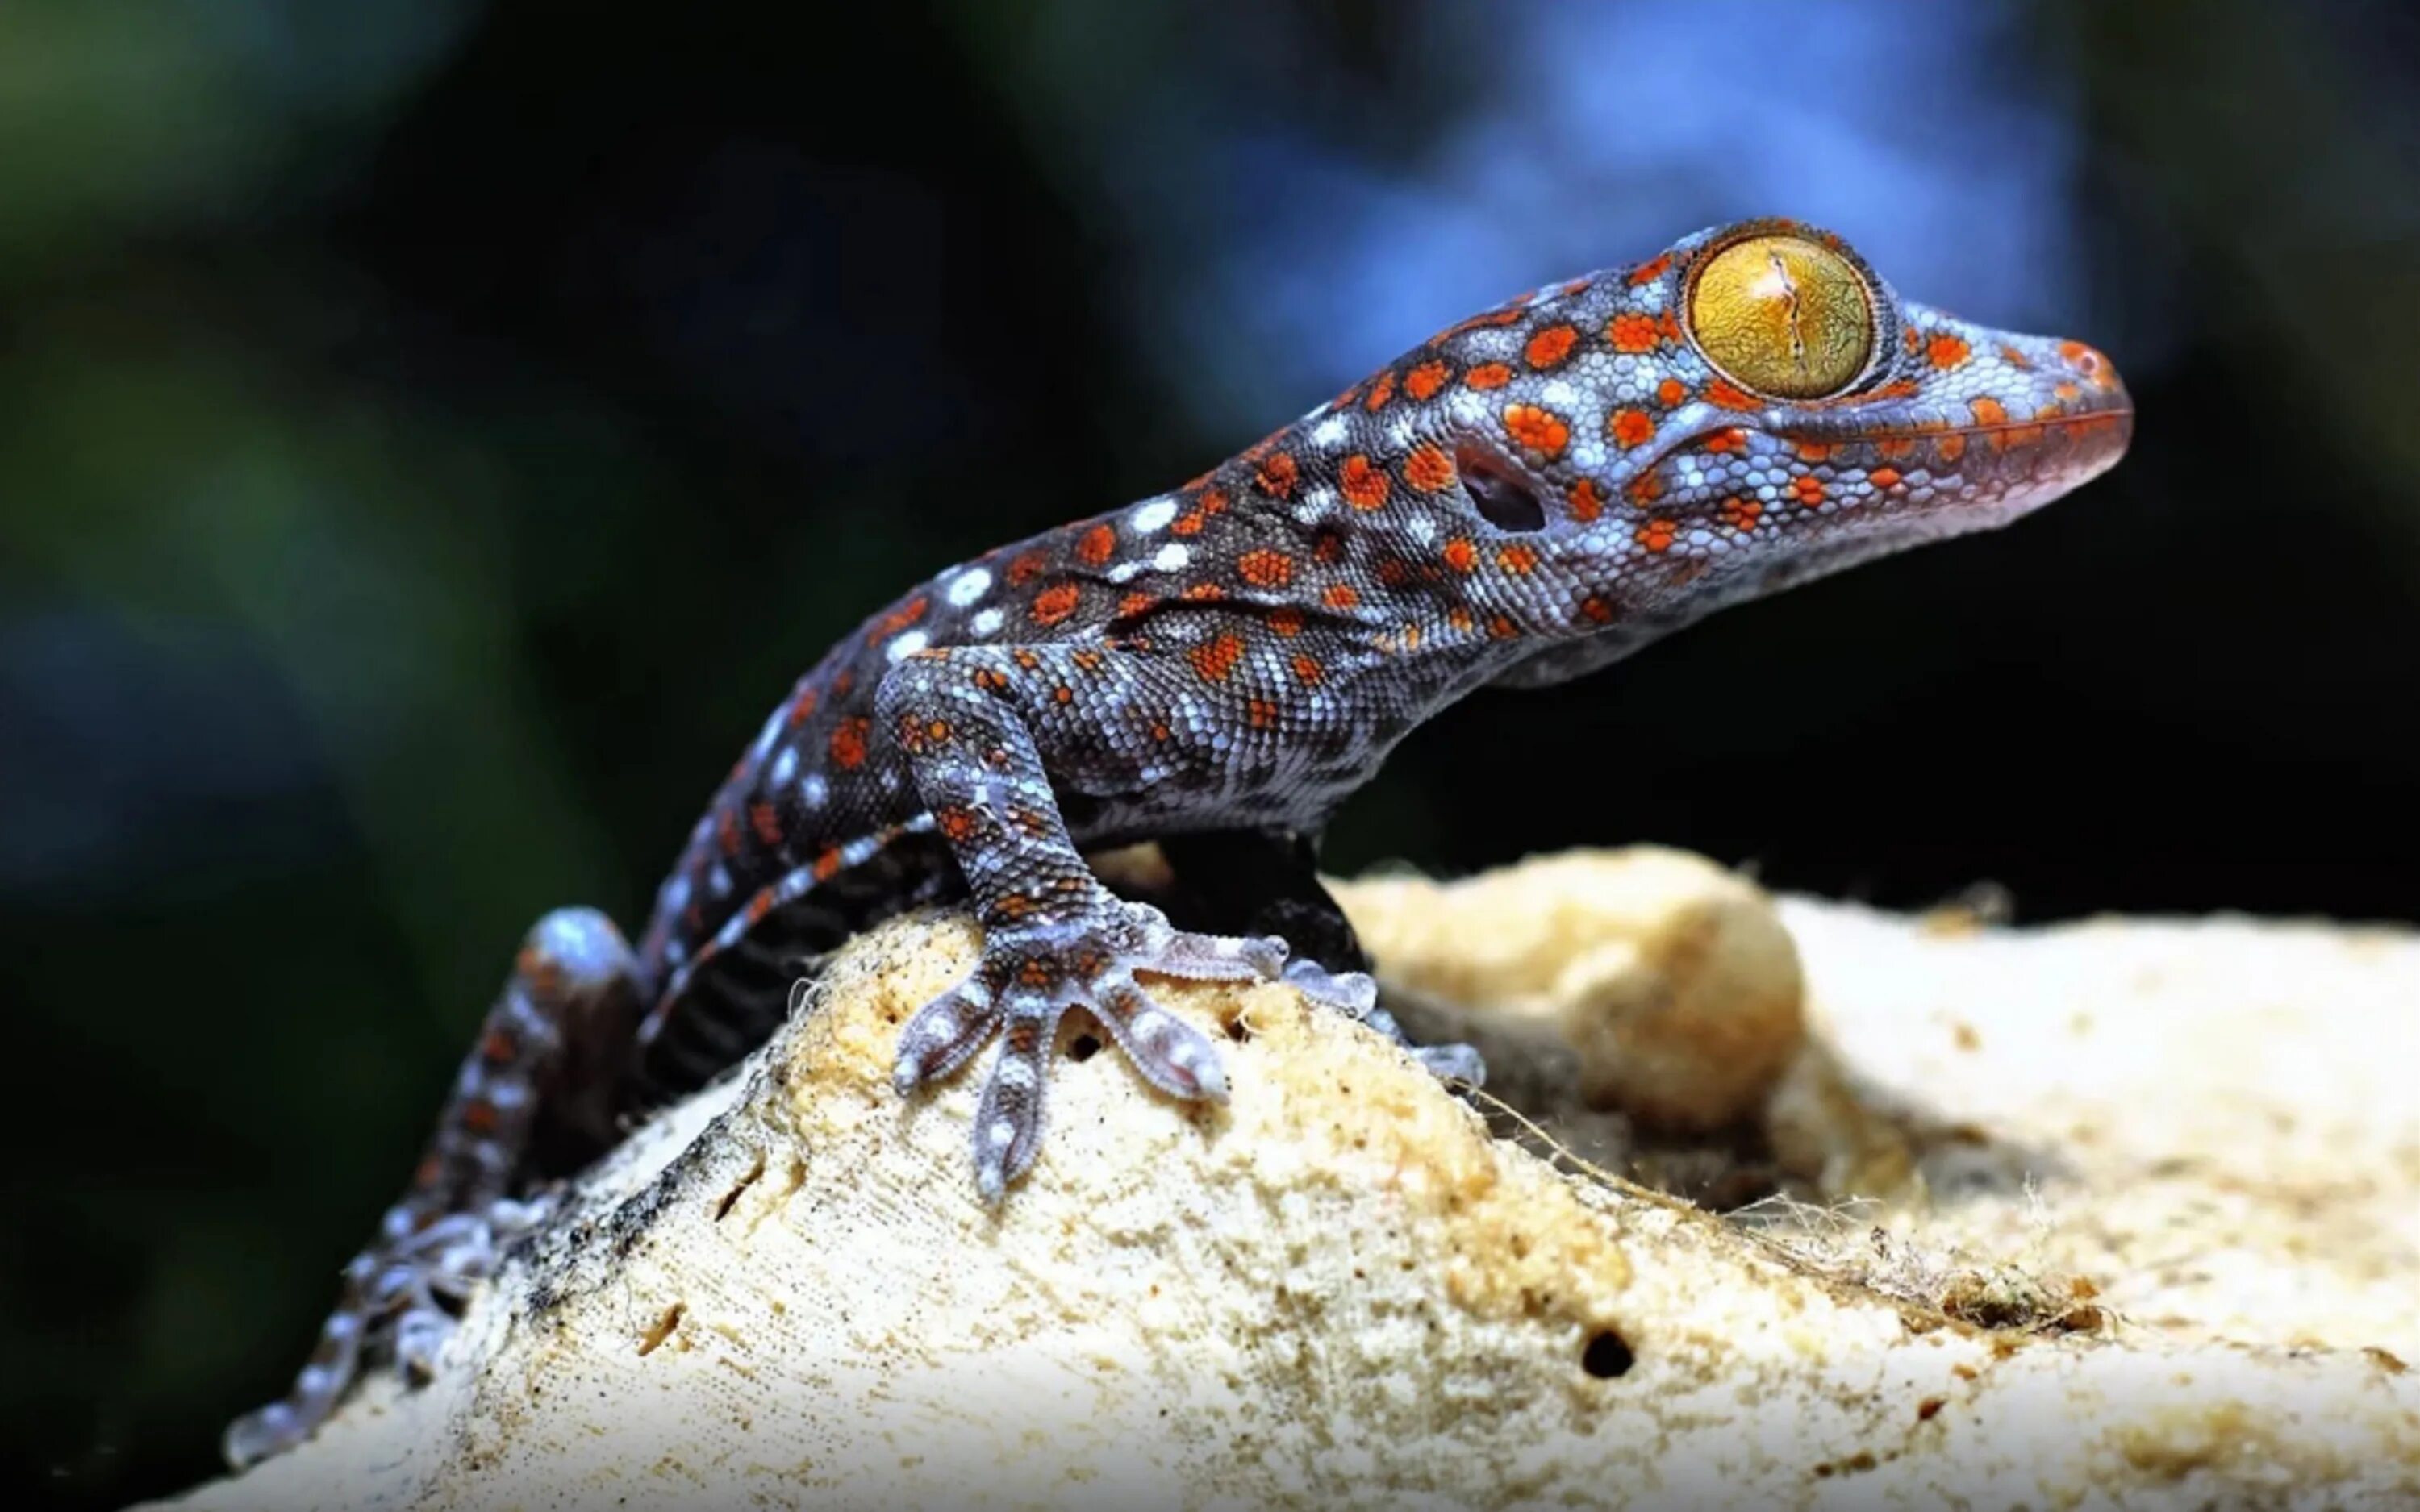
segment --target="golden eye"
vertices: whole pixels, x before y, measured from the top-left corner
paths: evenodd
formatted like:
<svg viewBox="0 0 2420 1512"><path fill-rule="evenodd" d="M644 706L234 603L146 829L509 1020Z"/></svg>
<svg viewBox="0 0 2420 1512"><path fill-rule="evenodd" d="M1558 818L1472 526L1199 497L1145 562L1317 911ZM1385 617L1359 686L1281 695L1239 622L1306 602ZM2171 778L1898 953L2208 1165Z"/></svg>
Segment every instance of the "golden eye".
<svg viewBox="0 0 2420 1512"><path fill-rule="evenodd" d="M1724 248L1702 266L1688 289L1687 313L1692 334L1704 355L1735 382L1762 394L1788 399L1820 399L1841 392L1865 373L1874 344L1875 316L1867 279L1846 258L1817 243L1798 237L1776 235L1747 238Z"/></svg>

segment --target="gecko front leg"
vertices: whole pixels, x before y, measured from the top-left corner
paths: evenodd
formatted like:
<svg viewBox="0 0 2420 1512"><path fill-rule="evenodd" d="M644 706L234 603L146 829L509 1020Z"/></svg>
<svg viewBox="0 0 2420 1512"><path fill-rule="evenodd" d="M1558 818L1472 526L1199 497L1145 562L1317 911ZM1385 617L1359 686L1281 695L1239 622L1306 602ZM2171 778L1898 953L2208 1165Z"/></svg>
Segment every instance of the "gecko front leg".
<svg viewBox="0 0 2420 1512"><path fill-rule="evenodd" d="M1044 1124L1047 1064L1059 1021L1073 1008L1090 1012L1144 1077L1174 1097L1223 1101L1228 1090L1219 1056L1206 1036L1152 1002L1136 973L1201 980L1276 980L1284 975L1288 945L1272 936L1219 936L1178 931L1156 907L1120 899L1098 881L1078 852L1053 790L1052 773L1115 766L1123 757L1100 748L1100 731L1127 724L1052 717L1054 711L1151 707L1155 667L1148 656L1125 650L1063 645L933 650L905 659L885 677L876 698L877 719L905 755L919 795L963 872L985 938L981 961L964 981L922 1008L902 1033L893 1081L903 1095L954 1072L997 1034L1002 1046L982 1094L972 1134L979 1193L995 1204L1035 1159ZM1375 991L1366 975L1323 976L1348 1011L1366 1007Z"/></svg>

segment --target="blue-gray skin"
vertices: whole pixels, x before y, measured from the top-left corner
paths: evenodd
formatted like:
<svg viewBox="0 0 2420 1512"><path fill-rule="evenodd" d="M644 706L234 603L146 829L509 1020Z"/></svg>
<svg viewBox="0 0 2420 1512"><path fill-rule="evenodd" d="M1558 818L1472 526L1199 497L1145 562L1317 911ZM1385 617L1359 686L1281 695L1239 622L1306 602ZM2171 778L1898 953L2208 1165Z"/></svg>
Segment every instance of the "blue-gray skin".
<svg viewBox="0 0 2420 1512"><path fill-rule="evenodd" d="M230 1427L226 1454L242 1465L306 1437L371 1354L424 1376L466 1289L494 1270L501 1241L543 1215L545 1184L609 1147L628 1114L704 1080L763 1041L815 958L873 921L923 903L967 898L985 935L980 965L906 1026L894 1074L902 1096L951 1072L1000 1038L971 1133L977 1189L993 1202L1036 1158L1054 1030L1070 1009L1091 1014L1149 1081L1177 1098L1224 1098L1221 1057L1202 1031L1155 1006L1140 978L1292 981L1309 996L1390 1031L1350 931L1311 875L1310 838L1413 727L1481 685L1537 686L1585 673L1708 611L1926 540L2006 523L2113 466L2132 433L2128 399L2106 358L2081 344L1990 331L1899 298L1835 237L1784 221L1704 231L1641 266L1583 277L1466 321L1181 489L1044 533L950 570L872 617L799 680L706 807L634 952L600 914L564 909L533 930L411 1187L348 1273L341 1300L292 1395ZM1083 853L1141 839L1201 860L1211 903L1181 929L1159 908L1112 893ZM1476 1078L1475 1057L1446 1046L1419 1053L1441 1072ZM1308 953L1260 931L1285 919Z"/></svg>

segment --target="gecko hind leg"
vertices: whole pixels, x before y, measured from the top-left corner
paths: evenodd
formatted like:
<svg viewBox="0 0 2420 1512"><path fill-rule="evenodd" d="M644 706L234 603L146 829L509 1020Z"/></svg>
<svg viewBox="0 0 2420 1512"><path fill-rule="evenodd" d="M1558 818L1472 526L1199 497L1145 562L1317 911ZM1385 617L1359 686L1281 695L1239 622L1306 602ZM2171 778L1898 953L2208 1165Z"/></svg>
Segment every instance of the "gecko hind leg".
<svg viewBox="0 0 2420 1512"><path fill-rule="evenodd" d="M1167 904L1171 918L1186 927L1219 933L1277 935L1295 947L1282 977L1314 1001L1338 1009L1385 1035L1441 1080L1482 1087L1486 1069L1476 1048L1466 1044L1416 1045L1379 1002L1370 957L1345 914L1318 875L1316 840L1301 832L1274 827L1199 832L1165 837L1157 843L1176 882Z"/></svg>
<svg viewBox="0 0 2420 1512"><path fill-rule="evenodd" d="M224 1457L238 1470L301 1443L329 1416L366 1363L391 1359L409 1382L426 1381L473 1288L493 1273L510 1239L542 1222L552 1205L546 1196L521 1199L532 1180L574 1170L608 1147L641 1005L629 949L609 919L590 909L561 909L545 916L529 933L474 1049L464 1061L431 1141L404 1196L383 1214L378 1235L344 1270L336 1304L287 1396L237 1419L223 1436Z"/></svg>

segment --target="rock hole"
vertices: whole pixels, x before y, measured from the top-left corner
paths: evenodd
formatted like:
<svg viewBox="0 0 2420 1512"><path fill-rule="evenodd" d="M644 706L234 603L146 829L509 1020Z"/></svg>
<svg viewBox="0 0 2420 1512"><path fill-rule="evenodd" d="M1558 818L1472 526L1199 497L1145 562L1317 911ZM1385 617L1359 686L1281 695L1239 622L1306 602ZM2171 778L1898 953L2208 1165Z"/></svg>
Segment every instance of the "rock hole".
<svg viewBox="0 0 2420 1512"><path fill-rule="evenodd" d="M1582 1367L1591 1377L1607 1380L1620 1378L1627 1373L1635 1363L1635 1355L1630 1346L1618 1333L1610 1329L1602 1329L1592 1334L1583 1350Z"/></svg>
<svg viewBox="0 0 2420 1512"><path fill-rule="evenodd" d="M1066 1054L1069 1060L1079 1063L1088 1060L1100 1052L1103 1042L1090 1032L1077 1034L1070 1043Z"/></svg>
<svg viewBox="0 0 2420 1512"><path fill-rule="evenodd" d="M713 1220L718 1224L726 1217L741 1196L764 1175L766 1167L761 1151L750 1168L736 1185L720 1199L713 1213Z"/></svg>
<svg viewBox="0 0 2420 1512"><path fill-rule="evenodd" d="M1454 458L1463 485L1479 514L1497 529L1517 532L1537 532L1545 526L1545 513L1536 494L1507 461L1469 442L1458 448Z"/></svg>
<svg viewBox="0 0 2420 1512"><path fill-rule="evenodd" d="M638 1352L643 1357L651 1353L666 1340L677 1327L685 1312L685 1304L675 1303L669 1307L647 1331L640 1342Z"/></svg>

